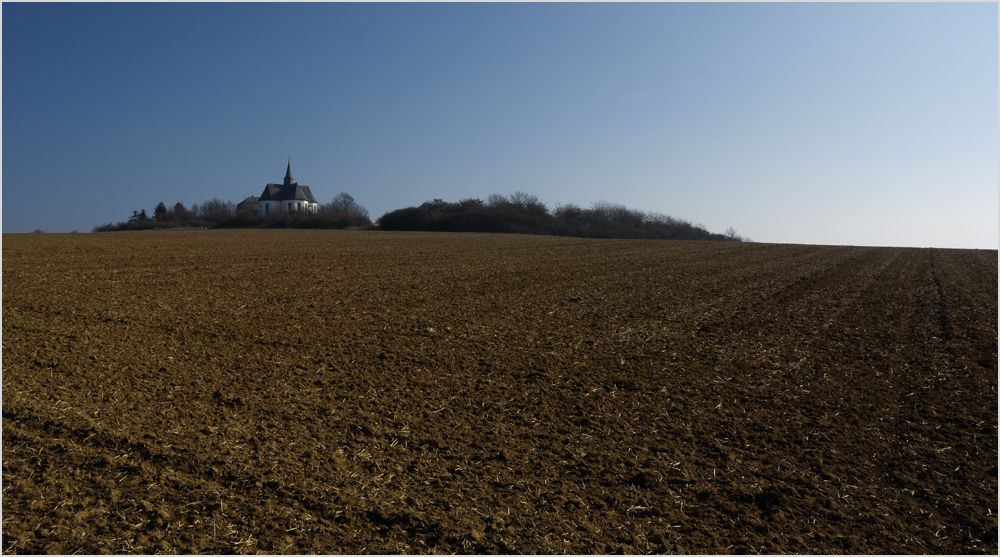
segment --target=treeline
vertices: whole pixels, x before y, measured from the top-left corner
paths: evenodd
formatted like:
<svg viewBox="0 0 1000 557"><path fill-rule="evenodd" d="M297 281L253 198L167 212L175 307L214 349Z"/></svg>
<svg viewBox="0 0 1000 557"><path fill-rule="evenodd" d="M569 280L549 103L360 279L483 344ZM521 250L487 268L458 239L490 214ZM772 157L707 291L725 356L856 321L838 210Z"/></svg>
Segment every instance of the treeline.
<svg viewBox="0 0 1000 557"><path fill-rule="evenodd" d="M438 198L418 206L389 211L377 220L378 228L385 230L413 231L484 232L567 236L590 238L652 239L735 241L749 241L730 227L724 234L710 232L702 226L656 212L646 212L603 201L586 208L571 204L557 205L552 211L535 196L520 191L508 196L493 194L484 200L471 198L449 203ZM135 211L126 221L98 226L93 231L143 230L161 228L362 228L373 227L368 210L357 204L349 194L342 192L329 203L321 204L317 212L289 212L263 217L230 201L215 199L187 207L178 202L171 207L160 201L150 216L144 209Z"/></svg>
<svg viewBox="0 0 1000 557"><path fill-rule="evenodd" d="M464 199L456 203L435 199L419 206L395 210L385 214L377 221L380 228L386 230L470 232L516 233L597 238L699 240L734 241L750 241L740 236L731 226L725 234L711 233L702 226L659 213L634 210L618 204L599 202L586 209L572 204L557 205L552 212L535 196L522 192L517 192L508 197L496 194L489 196L485 202L479 199Z"/></svg>
<svg viewBox="0 0 1000 557"><path fill-rule="evenodd" d="M94 232L172 228L335 228L368 227L372 225L368 210L358 204L349 194L342 192L329 203L320 204L317 212L285 212L280 214L261 217L254 211L239 207L234 202L215 199L186 207L180 201L171 207L162 202L157 204L151 216L144 210L135 210L126 221L101 225L94 228Z"/></svg>

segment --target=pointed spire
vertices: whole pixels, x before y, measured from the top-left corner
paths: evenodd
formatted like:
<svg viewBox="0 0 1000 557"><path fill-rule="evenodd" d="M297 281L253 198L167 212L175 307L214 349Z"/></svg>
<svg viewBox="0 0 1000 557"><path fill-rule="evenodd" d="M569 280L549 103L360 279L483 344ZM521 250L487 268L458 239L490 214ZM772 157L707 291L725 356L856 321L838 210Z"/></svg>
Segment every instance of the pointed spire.
<svg viewBox="0 0 1000 557"><path fill-rule="evenodd" d="M290 156L289 159L285 177L284 178L284 186L288 186L292 184L292 179L290 167Z"/></svg>

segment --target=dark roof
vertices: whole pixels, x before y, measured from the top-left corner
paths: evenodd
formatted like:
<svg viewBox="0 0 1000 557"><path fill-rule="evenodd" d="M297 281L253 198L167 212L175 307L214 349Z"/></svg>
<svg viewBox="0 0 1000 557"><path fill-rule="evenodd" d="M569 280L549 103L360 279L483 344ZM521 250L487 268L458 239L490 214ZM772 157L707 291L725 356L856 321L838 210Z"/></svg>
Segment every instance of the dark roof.
<svg viewBox="0 0 1000 557"><path fill-rule="evenodd" d="M294 200L307 201L313 203L317 203L309 186L303 186L293 183L287 186L268 183L265 188L259 199L261 201L275 200L279 201Z"/></svg>
<svg viewBox="0 0 1000 557"><path fill-rule="evenodd" d="M264 191L260 196L259 201L266 201L270 200L283 201L293 200L317 203L308 186L301 186L294 182L291 175L289 160L284 179L283 184L267 184Z"/></svg>

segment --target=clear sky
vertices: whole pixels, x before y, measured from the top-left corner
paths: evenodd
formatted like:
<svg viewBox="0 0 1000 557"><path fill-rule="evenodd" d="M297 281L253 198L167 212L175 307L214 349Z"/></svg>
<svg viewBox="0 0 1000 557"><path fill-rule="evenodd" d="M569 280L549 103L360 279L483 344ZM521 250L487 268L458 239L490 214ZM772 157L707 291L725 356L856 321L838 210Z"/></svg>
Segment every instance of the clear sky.
<svg viewBox="0 0 1000 557"><path fill-rule="evenodd" d="M293 177L324 203L346 190L376 218L388 211L439 198L449 201L525 190L549 205L606 201L674 216L722 233L729 226L759 242L984 248L998 248L998 4L51 4L3 4L2 232L84 232L160 202L193 204L216 198L239 201L282 179L290 155Z"/></svg>

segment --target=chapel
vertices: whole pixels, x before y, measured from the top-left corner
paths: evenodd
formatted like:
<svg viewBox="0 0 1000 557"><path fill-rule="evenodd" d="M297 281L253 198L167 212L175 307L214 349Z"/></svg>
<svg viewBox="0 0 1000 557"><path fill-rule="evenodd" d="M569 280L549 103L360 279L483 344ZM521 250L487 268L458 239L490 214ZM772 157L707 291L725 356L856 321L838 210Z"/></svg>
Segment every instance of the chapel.
<svg viewBox="0 0 1000 557"><path fill-rule="evenodd" d="M258 200L258 216L264 216L295 212L303 212L314 213L318 211L318 204L311 191L309 186L300 185L292 180L289 160L285 176L282 184L268 183Z"/></svg>

